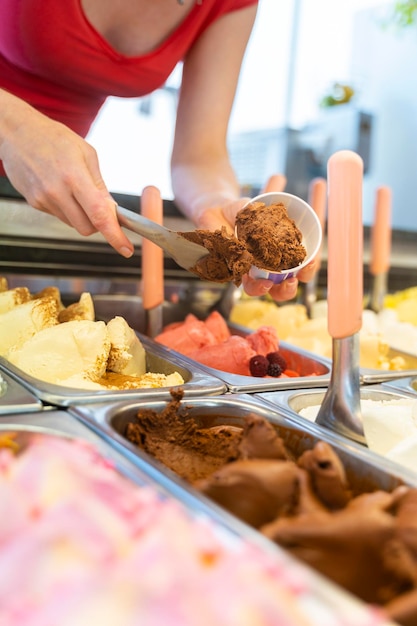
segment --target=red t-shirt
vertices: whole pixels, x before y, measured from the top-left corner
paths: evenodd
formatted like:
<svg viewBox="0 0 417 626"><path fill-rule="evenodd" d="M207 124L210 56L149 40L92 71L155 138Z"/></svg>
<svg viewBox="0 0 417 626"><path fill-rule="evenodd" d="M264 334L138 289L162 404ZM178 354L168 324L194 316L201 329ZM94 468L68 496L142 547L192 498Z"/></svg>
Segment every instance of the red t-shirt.
<svg viewBox="0 0 417 626"><path fill-rule="evenodd" d="M115 51L91 25L84 15L80 0L0 0L0 86L21 98L50 117L63 123L82 136L86 135L100 108L108 96L131 97L140 97L162 86L178 62L182 60L199 35L216 19L225 13L255 4L259 0L203 0L201 4L196 4L178 28L155 51L136 57L128 57Z"/></svg>

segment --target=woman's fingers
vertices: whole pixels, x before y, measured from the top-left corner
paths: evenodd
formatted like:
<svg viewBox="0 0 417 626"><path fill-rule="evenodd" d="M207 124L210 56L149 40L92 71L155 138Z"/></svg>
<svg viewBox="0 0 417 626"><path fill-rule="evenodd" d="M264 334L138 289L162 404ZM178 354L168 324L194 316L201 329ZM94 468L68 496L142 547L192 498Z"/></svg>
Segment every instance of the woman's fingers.
<svg viewBox="0 0 417 626"><path fill-rule="evenodd" d="M276 301L284 301L293 299L297 295L298 282L297 278L293 277L285 280L279 284L274 284L272 281L264 279L254 279L247 275L242 278L242 283L245 293L250 296L255 296L259 297L268 294Z"/></svg>
<svg viewBox="0 0 417 626"><path fill-rule="evenodd" d="M316 257L297 274L297 277L300 281L305 283L310 281L312 279L319 268L320 262Z"/></svg>
<svg viewBox="0 0 417 626"><path fill-rule="evenodd" d="M297 293L298 283L298 279L294 277L285 280L278 285L274 285L271 289L269 293L272 298L278 302L290 300L296 297Z"/></svg>

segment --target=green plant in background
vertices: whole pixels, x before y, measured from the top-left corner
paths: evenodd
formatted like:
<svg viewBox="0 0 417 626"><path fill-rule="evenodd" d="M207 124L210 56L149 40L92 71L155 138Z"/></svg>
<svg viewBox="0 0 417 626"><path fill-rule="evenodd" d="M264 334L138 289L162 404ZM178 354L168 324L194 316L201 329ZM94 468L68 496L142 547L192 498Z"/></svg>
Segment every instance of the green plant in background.
<svg viewBox="0 0 417 626"><path fill-rule="evenodd" d="M324 95L320 102L320 106L324 108L349 103L356 93L352 86L335 82L330 88L329 92Z"/></svg>
<svg viewBox="0 0 417 626"><path fill-rule="evenodd" d="M413 25L417 22L417 0L404 0L395 2L393 9L392 21L394 25L398 27L403 28Z"/></svg>

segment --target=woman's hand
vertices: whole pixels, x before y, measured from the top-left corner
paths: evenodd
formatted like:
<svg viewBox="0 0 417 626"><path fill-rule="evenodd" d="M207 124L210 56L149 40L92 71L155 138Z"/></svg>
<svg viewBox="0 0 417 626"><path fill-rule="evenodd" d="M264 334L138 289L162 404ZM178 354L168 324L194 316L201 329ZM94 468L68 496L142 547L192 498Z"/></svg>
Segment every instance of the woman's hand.
<svg viewBox="0 0 417 626"><path fill-rule="evenodd" d="M247 275L243 276L242 280L242 284L245 291L249 296L262 296L268 294L275 300L279 302L293 299L297 294L298 282L309 282L313 277L317 270L317 264L314 258L309 264L300 270L296 277L289 278L278 284L274 284L272 281L264 279L254 279Z"/></svg>
<svg viewBox="0 0 417 626"><path fill-rule="evenodd" d="M296 277L289 278L285 280L280 284L276 284L269 280L252 278L248 275L243 276L242 281L242 285L247 295L260 297L269 294L275 301L285 301L293 299L297 294L298 285L299 281L304 282L309 282L313 277L318 268L318 263L313 259L307 266L300 270ZM202 229L215 230L225 227L229 233L234 233L234 226L237 213L251 198L239 198L241 199L225 204L221 207L212 208L202 212L199 217L197 227ZM261 193L265 193L273 191L280 192L285 188L286 180L285 175L277 174L270 177Z"/></svg>
<svg viewBox="0 0 417 626"><path fill-rule="evenodd" d="M101 176L96 152L93 147L65 126L48 118L17 98L2 93L0 103L6 98L5 114L0 129L0 155L7 175L13 185L25 198L32 207L56 217L74 228L82 235L87 236L99 230L112 247L125 257L130 257L133 253L133 245L121 229L116 216L115 203L109 193Z"/></svg>

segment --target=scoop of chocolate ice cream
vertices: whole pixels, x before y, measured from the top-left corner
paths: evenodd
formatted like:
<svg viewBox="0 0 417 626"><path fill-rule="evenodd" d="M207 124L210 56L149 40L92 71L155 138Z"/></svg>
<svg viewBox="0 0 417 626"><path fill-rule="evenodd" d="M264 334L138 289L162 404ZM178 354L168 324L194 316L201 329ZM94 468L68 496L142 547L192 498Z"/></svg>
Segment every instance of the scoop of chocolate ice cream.
<svg viewBox="0 0 417 626"><path fill-rule="evenodd" d="M288 215L286 207L281 203L272 204L268 206L261 202L253 202L248 205L237 214L235 223L237 238L244 244L253 258L253 264L259 268L272 271L279 271L294 268L303 262L307 253L302 241L302 234L292 219Z"/></svg>
<svg viewBox="0 0 417 626"><path fill-rule="evenodd" d="M222 466L238 457L238 447L244 429L230 425L223 425L206 428L200 427L195 420L187 416L187 409L181 402L183 395L183 389L171 390L172 398L161 412L156 412L152 409L143 408L138 412L135 420L127 424L125 435L127 439L155 458L178 475L191 482L207 476Z"/></svg>
<svg viewBox="0 0 417 626"><path fill-rule="evenodd" d="M308 471L311 477L313 486L315 491L325 505L332 509L340 508L346 505L351 498L352 494L348 484L345 470L342 463L337 455L328 443L324 442L318 442L313 449L305 451L298 460L298 465Z"/></svg>
<svg viewBox="0 0 417 626"><path fill-rule="evenodd" d="M242 438L239 447L239 457L243 459L252 458L256 458L260 459L264 458L275 459L288 459L288 454L283 441L278 435L274 427L263 418L255 414L251 414L246 417Z"/></svg>
<svg viewBox="0 0 417 626"><path fill-rule="evenodd" d="M385 612L391 620L403 626L415 626L416 622L417 608L417 589L413 589L410 591L406 592L387 603L384 607Z"/></svg>
<svg viewBox="0 0 417 626"><path fill-rule="evenodd" d="M260 529L265 535L287 549L291 553L364 600L373 603L383 603L382 591L393 581L391 573L384 563L383 546L395 537L395 519L389 511L393 496L385 492L376 492L369 494L364 494L353 500L343 509L331 512L317 502L317 507L301 505L302 514L278 518ZM314 496L308 481L300 481L300 498L310 500Z"/></svg>
<svg viewBox="0 0 417 626"><path fill-rule="evenodd" d="M257 528L269 522L290 509L294 501L298 483L298 469L295 463L290 461L263 459L257 460L249 459L231 462L215 472L208 478L196 482L195 487L207 496L247 523Z"/></svg>
<svg viewBox="0 0 417 626"><path fill-rule="evenodd" d="M205 280L222 283L225 282L232 282L237 286L241 285L242 276L247 273L253 264L253 260L251 254L247 250L245 245L232 235L228 234L224 227L220 230L213 231L205 230L198 230L187 232L178 233L187 240L203 246L208 250L209 254L198 261L198 263L190 270L201 278Z"/></svg>

